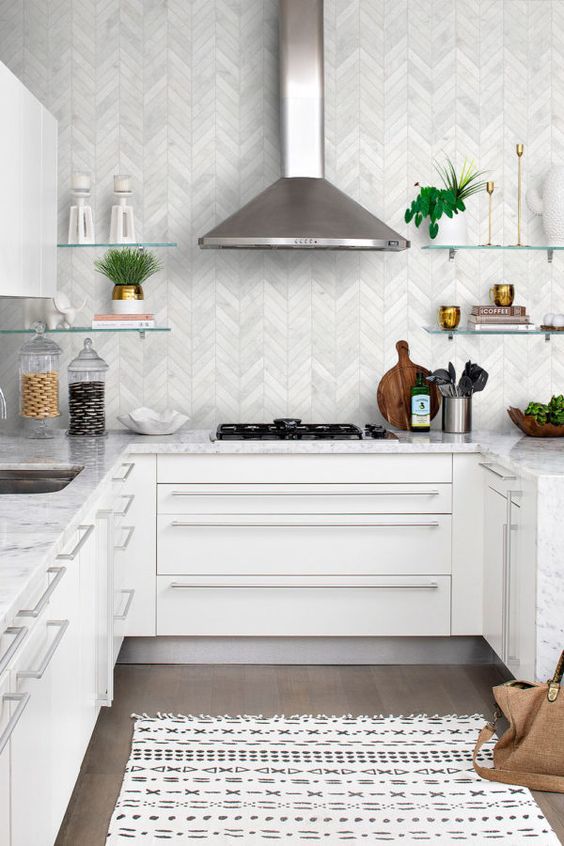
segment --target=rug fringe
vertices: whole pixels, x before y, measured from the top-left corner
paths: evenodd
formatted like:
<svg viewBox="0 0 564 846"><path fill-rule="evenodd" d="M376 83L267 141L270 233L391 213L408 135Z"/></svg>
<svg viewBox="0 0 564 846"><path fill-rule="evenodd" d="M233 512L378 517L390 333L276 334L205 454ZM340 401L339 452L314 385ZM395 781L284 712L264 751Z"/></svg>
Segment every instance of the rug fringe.
<svg viewBox="0 0 564 846"><path fill-rule="evenodd" d="M342 720L365 721L393 719L401 720L406 719L429 720L438 720L485 719L484 715L479 713L469 714L428 714L424 713L410 714L390 714L358 715L346 714L342 715L312 714L277 714L265 717L261 714L225 714L221 715L205 714L179 714L158 712L152 715L145 713L131 713L131 719L140 720L171 720L181 721L204 720L212 721L235 720L242 720L249 721L253 720L274 721L289 720L304 721L314 719L333 720L338 721Z"/></svg>

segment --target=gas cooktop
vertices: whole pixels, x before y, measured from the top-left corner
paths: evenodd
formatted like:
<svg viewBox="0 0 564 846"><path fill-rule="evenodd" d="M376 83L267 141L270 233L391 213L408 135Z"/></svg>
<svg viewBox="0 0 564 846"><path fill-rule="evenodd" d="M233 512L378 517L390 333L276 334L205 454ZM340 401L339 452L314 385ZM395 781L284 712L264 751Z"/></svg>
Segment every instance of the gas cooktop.
<svg viewBox="0 0 564 846"><path fill-rule="evenodd" d="M271 423L246 424L242 423L228 424L222 424L217 428L216 440L351 440L374 439L397 439L396 435L377 425L367 424L363 430L352 424L325 424L302 423L302 419L294 418L277 418Z"/></svg>

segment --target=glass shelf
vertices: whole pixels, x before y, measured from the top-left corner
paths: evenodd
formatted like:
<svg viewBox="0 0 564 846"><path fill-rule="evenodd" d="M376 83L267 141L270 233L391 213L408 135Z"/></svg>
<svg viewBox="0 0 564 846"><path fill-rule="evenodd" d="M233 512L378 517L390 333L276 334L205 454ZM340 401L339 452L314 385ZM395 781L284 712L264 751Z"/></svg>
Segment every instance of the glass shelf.
<svg viewBox="0 0 564 846"><path fill-rule="evenodd" d="M45 329L45 334L66 334L117 333L138 333L143 339L146 333L167 333L172 330L167 327L125 328L105 328L77 327L73 326L65 329ZM34 334L35 330L31 328L18 328L16 329L0 329L0 335L29 334Z"/></svg>
<svg viewBox="0 0 564 846"><path fill-rule="evenodd" d="M457 335L474 336L498 336L502 335L521 336L544 336L547 342L552 335L564 335L563 332L556 330L551 331L542 329L526 330L508 329L478 330L464 329L444 330L434 326L424 326L423 329L429 334L446 336L450 341Z"/></svg>
<svg viewBox="0 0 564 846"><path fill-rule="evenodd" d="M115 248L136 247L141 249L144 248L170 248L177 247L177 242L139 242L130 244L103 242L94 244L76 243L58 243L57 247L62 249L77 248Z"/></svg>
<svg viewBox="0 0 564 846"><path fill-rule="evenodd" d="M422 246L422 250L439 250L448 251L449 255L449 260L454 260L456 252L462 250L501 251L500 250L517 252L536 251L546 251L548 262L552 263L554 251L564 250L564 246L534 245L453 245L429 244Z"/></svg>

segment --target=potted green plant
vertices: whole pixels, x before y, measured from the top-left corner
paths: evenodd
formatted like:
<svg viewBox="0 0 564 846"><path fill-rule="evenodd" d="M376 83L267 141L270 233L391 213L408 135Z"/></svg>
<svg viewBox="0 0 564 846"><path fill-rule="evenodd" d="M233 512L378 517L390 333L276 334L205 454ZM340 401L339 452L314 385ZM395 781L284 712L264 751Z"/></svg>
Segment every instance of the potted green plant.
<svg viewBox="0 0 564 846"><path fill-rule="evenodd" d="M109 249L101 259L94 260L96 270L110 280L114 285L112 297L112 309L114 313L123 314L136 314L144 312L144 293L142 285L150 277L159 271L162 266L154 253L143 249L129 247Z"/></svg>
<svg viewBox="0 0 564 846"><path fill-rule="evenodd" d="M435 168L441 179L442 187L417 185L420 189L419 193L405 212L405 223L413 221L418 229L423 222L428 220L428 231L430 239L436 244L459 245L467 243L466 220L463 214L467 199L485 188L486 182L480 178L484 172L476 169L474 162L465 161L458 175L451 159L447 157L445 166L434 162Z"/></svg>

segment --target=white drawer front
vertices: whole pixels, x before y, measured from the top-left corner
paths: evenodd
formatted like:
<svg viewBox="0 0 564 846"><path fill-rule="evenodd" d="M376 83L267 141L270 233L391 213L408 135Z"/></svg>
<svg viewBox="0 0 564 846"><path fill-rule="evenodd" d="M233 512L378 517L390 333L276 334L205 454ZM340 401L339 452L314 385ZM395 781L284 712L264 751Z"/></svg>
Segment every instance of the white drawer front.
<svg viewBox="0 0 564 846"><path fill-rule="evenodd" d="M448 454L426 455L359 454L355 455L339 454L292 454L270 455L259 454L209 455L158 455L157 460L157 481L163 483L260 483L264 484L287 483L358 483L451 482L452 478L452 456Z"/></svg>
<svg viewBox="0 0 564 846"><path fill-rule="evenodd" d="M323 485L317 484L283 484L279 485L251 484L236 485L232 484L158 484L158 513L163 514L228 514L267 513L290 514L302 513L327 514L362 513L366 514L421 513L451 513L452 485L443 483L433 484L412 483L408 484Z"/></svg>
<svg viewBox="0 0 564 846"><path fill-rule="evenodd" d="M163 576L157 578L157 635L191 636L421 636L450 634L450 580L449 576L403 577L394 575L368 579L333 580L329 577L308 580L288 579L283 587L280 579L275 585L255 587L253 580L240 580L237 587L215 587L212 579L173 579Z"/></svg>
<svg viewBox="0 0 564 846"><path fill-rule="evenodd" d="M344 515L340 517L319 515L260 515L223 515L216 517L194 515L173 517L161 515L157 522L157 573L162 574L270 575L283 574L379 574L392 572L408 574L451 573L451 518L445 515L367 516Z"/></svg>

